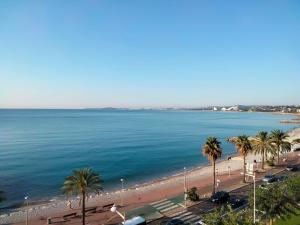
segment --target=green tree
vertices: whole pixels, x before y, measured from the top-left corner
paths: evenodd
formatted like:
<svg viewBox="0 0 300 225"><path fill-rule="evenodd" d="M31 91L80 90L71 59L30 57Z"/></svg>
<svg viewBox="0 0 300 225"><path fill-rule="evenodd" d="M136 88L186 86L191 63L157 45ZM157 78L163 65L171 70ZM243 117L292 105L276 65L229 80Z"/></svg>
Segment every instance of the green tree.
<svg viewBox="0 0 300 225"><path fill-rule="evenodd" d="M256 205L257 215L261 220L268 221L270 225L272 225L275 219L280 218L285 219L290 217L291 215L296 214L296 209L298 209L298 205L290 196L286 194L283 188L277 183L276 184L270 185L266 188L258 188L256 192ZM253 193L251 193L249 197L250 199L250 207L253 208Z"/></svg>
<svg viewBox="0 0 300 225"><path fill-rule="evenodd" d="M279 159L280 153L286 152L291 150L291 144L285 139L289 137L285 132L284 132L280 130L276 129L278 130L275 130L271 131L271 139L272 143L276 146L277 154L277 164L279 164Z"/></svg>
<svg viewBox="0 0 300 225"><path fill-rule="evenodd" d="M215 168L216 160L222 156L221 142L218 141L216 137L208 137L205 144L202 149L203 155L207 156L207 158L211 161L213 168L213 189L212 193L214 194L215 193L216 179L215 172Z"/></svg>
<svg viewBox="0 0 300 225"><path fill-rule="evenodd" d="M248 154L248 153L252 151L252 146L248 136L244 135L240 136L237 136L239 137L231 139L229 141L234 143L236 146L237 151L243 156L243 182L246 183L246 157Z"/></svg>
<svg viewBox="0 0 300 225"><path fill-rule="evenodd" d="M285 186L282 188L285 188L286 193L293 199L297 202L300 202L300 176L298 175L289 177L288 178L284 183Z"/></svg>
<svg viewBox="0 0 300 225"><path fill-rule="evenodd" d="M204 217L205 224L210 225L253 225L253 221L252 214L249 213L249 210L234 211L230 206L226 206L228 207L223 207L219 210L214 211L213 213L207 214Z"/></svg>
<svg viewBox="0 0 300 225"><path fill-rule="evenodd" d="M264 170L265 156L267 153L272 151L272 144L270 136L269 137L268 132L262 131L260 132L259 132L251 142L252 142L252 147L255 154L261 154L262 158L262 164L261 169Z"/></svg>
<svg viewBox="0 0 300 225"><path fill-rule="evenodd" d="M85 168L81 169L78 169L74 170L72 175L65 178L65 180L62 189L64 194L69 195L67 196L73 195L77 195L81 194L82 208L82 224L85 225L85 202L87 194L93 192L98 193L101 189L102 191L102 181L98 173L94 172L91 168Z"/></svg>
<svg viewBox="0 0 300 225"><path fill-rule="evenodd" d="M223 215L225 214L225 210L223 206L220 210L217 210L211 213L207 214L204 215L204 220L206 225L223 225Z"/></svg>

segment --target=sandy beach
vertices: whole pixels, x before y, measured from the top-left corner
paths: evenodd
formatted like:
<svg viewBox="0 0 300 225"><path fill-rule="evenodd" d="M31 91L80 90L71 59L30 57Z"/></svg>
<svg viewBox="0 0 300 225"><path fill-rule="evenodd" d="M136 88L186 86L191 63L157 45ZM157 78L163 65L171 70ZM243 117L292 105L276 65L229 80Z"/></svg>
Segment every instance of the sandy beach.
<svg viewBox="0 0 300 225"><path fill-rule="evenodd" d="M300 113L284 113L278 112L273 114L282 115L289 115L294 116L296 117L289 120L281 120L280 123L287 124L300 124Z"/></svg>
<svg viewBox="0 0 300 225"><path fill-rule="evenodd" d="M142 206L148 203L175 196L183 193L183 174L178 174L148 183L134 186L123 191L110 192L105 192L98 195L92 195L88 197L87 207L96 206L101 206L112 203L120 204L122 194L125 205L121 211L127 211L134 208ZM71 199L71 209L68 201L59 200L45 204L29 206L29 218L32 224L46 224L46 218L58 216L73 212L79 212L79 199ZM216 166L219 179L221 180L220 188L229 190L241 185L241 170L243 162L241 157L234 154L230 160L226 160L218 161ZM211 166L204 166L202 167L196 168L187 172L187 184L188 188L195 186L198 188L200 195L204 196L210 194L212 183L212 171ZM22 224L25 220L26 212L26 208L21 208L13 211L13 212L2 214L0 217L0 224ZM89 217L88 218L89 224L103 224L108 220L115 216L109 212L105 212ZM256 168L259 168L261 160L260 155L249 154L246 161L252 164L255 159L257 162ZM295 151L282 156L289 161L298 161L299 156ZM300 137L300 128L297 128L289 132L289 140L293 140ZM76 224L80 222L80 219L76 219L71 223L68 222L63 224Z"/></svg>

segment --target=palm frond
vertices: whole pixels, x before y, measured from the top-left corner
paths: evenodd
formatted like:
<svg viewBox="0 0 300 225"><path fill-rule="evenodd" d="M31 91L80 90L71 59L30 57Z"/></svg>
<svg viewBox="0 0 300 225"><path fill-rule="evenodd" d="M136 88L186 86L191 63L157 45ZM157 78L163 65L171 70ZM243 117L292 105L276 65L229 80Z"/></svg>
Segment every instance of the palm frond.
<svg viewBox="0 0 300 225"><path fill-rule="evenodd" d="M245 135L240 135L242 136L238 136L235 140L234 143L236 146L237 151L242 155L245 156L251 151L252 151L252 147L251 143L249 139L249 136Z"/></svg>
<svg viewBox="0 0 300 225"><path fill-rule="evenodd" d="M262 154L266 152L268 152L266 153L272 152L273 146L271 140L271 138L266 131L260 131L251 141L252 146L254 154Z"/></svg>
<svg viewBox="0 0 300 225"><path fill-rule="evenodd" d="M90 168L82 168L84 169L80 169L74 170L72 175L65 178L65 180L62 189L63 193L67 195L77 195L83 192L87 193L90 192L94 192L98 193L102 188L102 181L99 174L95 172Z"/></svg>
<svg viewBox="0 0 300 225"><path fill-rule="evenodd" d="M216 137L208 137L206 142L202 149L203 155L207 156L210 159L208 160L214 161L221 157L222 153L221 142L218 141Z"/></svg>
<svg viewBox="0 0 300 225"><path fill-rule="evenodd" d="M300 138L298 139L294 139L292 142L292 144L300 144Z"/></svg>

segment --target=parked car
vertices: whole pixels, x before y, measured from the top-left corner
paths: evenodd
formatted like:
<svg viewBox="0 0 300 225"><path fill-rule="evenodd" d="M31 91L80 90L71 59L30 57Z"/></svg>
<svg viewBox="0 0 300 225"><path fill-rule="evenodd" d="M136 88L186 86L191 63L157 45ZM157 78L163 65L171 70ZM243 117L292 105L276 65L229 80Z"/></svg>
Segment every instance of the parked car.
<svg viewBox="0 0 300 225"><path fill-rule="evenodd" d="M211 199L210 197L211 202L218 203L223 203L228 202L228 201L230 197L229 193L225 191L220 191L218 192L217 192L211 196Z"/></svg>
<svg viewBox="0 0 300 225"><path fill-rule="evenodd" d="M230 196L229 202L232 208L235 209L240 207L246 204L247 204L247 199L243 198L239 198L235 196Z"/></svg>
<svg viewBox="0 0 300 225"><path fill-rule="evenodd" d="M291 171L293 172L298 171L298 166L296 165L288 165L286 168L286 170Z"/></svg>
<svg viewBox="0 0 300 225"><path fill-rule="evenodd" d="M276 181L276 177L275 176L271 174L267 174L267 176L266 174L262 180L265 182L272 183Z"/></svg>
<svg viewBox="0 0 300 225"><path fill-rule="evenodd" d="M167 225L183 225L184 223L182 220L178 219L172 219L165 224Z"/></svg>
<svg viewBox="0 0 300 225"><path fill-rule="evenodd" d="M144 218L140 216L137 216L133 218L125 221L125 222L126 223L122 222L123 225L146 225L146 221L145 218Z"/></svg>

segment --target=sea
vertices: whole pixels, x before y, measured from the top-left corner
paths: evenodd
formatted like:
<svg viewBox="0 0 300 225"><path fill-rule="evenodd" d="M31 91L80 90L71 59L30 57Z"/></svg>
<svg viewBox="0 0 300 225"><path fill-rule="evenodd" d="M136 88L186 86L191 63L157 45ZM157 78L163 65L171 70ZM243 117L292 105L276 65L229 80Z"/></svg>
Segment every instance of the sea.
<svg viewBox="0 0 300 225"><path fill-rule="evenodd" d="M57 110L35 109L0 109L0 190L4 191L7 200L0 205L2 210L19 206L24 203L24 196L29 196L31 202L46 201L62 196L61 187L66 176L71 175L72 171L77 168L90 167L99 173L103 181L104 190L109 191L120 189L121 185L120 179L123 178L125 188L181 172L185 166L189 169L210 163L202 154L201 149L207 137L215 136L222 142L223 154L224 158L236 152L234 145L225 141L229 137L245 134L254 135L261 130L270 131L274 129L291 130L295 125L289 124L280 124L280 120L293 118L287 115L282 116L269 113L225 112L192 111L184 110L128 110L100 109Z"/></svg>

